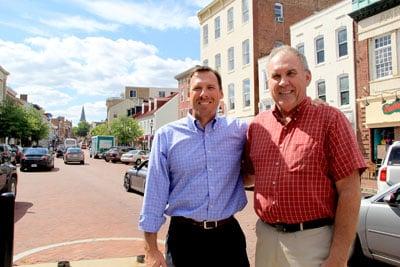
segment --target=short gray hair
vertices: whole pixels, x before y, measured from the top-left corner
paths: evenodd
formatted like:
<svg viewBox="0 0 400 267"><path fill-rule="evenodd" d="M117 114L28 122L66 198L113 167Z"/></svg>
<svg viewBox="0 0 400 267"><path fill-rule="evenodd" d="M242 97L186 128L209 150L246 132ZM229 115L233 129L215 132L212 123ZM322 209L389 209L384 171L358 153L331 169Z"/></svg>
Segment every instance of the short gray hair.
<svg viewBox="0 0 400 267"><path fill-rule="evenodd" d="M282 46L276 47L272 49L269 55L269 61L275 56L278 54L282 53L286 54L287 53L291 53L297 57L299 59L303 66L306 71L310 71L310 69L309 69L306 57L296 49L288 45L284 45Z"/></svg>

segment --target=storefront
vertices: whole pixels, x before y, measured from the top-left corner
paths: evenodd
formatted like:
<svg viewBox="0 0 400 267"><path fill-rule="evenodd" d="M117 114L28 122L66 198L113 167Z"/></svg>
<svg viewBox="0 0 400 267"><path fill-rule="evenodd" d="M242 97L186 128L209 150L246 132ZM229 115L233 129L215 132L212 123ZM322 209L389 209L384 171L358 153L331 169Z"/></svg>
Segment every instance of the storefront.
<svg viewBox="0 0 400 267"><path fill-rule="evenodd" d="M392 92L377 96L370 96L363 99L362 102L365 107L365 111L366 119L365 126L370 129L371 141L371 158L374 163L379 163L385 155L387 147L394 141L400 140L400 99L397 92Z"/></svg>

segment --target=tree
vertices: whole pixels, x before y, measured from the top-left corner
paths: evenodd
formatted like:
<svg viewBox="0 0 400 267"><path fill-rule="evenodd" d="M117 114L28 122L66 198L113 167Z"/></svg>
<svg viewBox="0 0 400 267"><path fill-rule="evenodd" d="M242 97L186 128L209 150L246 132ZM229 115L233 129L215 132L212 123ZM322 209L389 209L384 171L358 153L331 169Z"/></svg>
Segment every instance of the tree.
<svg viewBox="0 0 400 267"><path fill-rule="evenodd" d="M24 109L16 104L12 101L7 99L0 105L0 137L12 137L22 139L26 133L27 127L27 120Z"/></svg>
<svg viewBox="0 0 400 267"><path fill-rule="evenodd" d="M128 145L134 141L137 138L142 135L143 135L143 132L139 125L137 121L131 118L127 117L120 117L116 119L115 119L111 122L110 129L111 127L111 132L117 139L120 145L121 144Z"/></svg>
<svg viewBox="0 0 400 267"><path fill-rule="evenodd" d="M25 138L26 136L30 137L31 141L35 141L37 142L42 139L48 136L50 129L49 124L45 121L41 112L34 108L34 107L31 106L25 109L25 117L27 121L27 126Z"/></svg>
<svg viewBox="0 0 400 267"><path fill-rule="evenodd" d="M97 125L96 127L91 130L91 136L102 135L111 135L111 132L107 124L108 123L104 123L104 124Z"/></svg>
<svg viewBox="0 0 400 267"><path fill-rule="evenodd" d="M73 132L75 136L86 137L90 130L90 125L89 123L85 121L82 121L78 123L78 126L73 128Z"/></svg>

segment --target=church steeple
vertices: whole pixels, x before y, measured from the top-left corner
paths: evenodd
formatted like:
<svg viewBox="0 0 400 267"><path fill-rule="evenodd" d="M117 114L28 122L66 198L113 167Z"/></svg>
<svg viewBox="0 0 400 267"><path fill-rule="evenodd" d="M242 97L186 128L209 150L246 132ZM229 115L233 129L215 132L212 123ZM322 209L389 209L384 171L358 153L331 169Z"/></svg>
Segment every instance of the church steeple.
<svg viewBox="0 0 400 267"><path fill-rule="evenodd" d="M80 122L86 122L86 120L84 106L82 106L81 117L80 118Z"/></svg>

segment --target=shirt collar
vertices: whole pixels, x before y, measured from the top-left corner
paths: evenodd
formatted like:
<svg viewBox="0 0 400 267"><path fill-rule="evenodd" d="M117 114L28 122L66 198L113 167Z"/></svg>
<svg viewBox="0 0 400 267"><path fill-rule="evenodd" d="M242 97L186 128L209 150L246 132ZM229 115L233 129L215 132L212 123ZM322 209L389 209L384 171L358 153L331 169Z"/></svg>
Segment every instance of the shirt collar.
<svg viewBox="0 0 400 267"><path fill-rule="evenodd" d="M294 109L289 112L288 117L290 117L292 119L299 117L303 112L307 106L309 106L311 103L311 99L310 97L306 97L302 102L297 105ZM275 105L272 112L275 117L278 121L281 121L283 118L282 114L277 105Z"/></svg>
<svg viewBox="0 0 400 267"><path fill-rule="evenodd" d="M188 113L187 117L188 127L194 131L200 130L203 131L205 130L201 128L200 122L196 119L194 118L192 114ZM216 115L212 121L211 120L211 126L214 131L218 125L221 118L217 115ZM209 124L206 125L209 125L210 123Z"/></svg>

